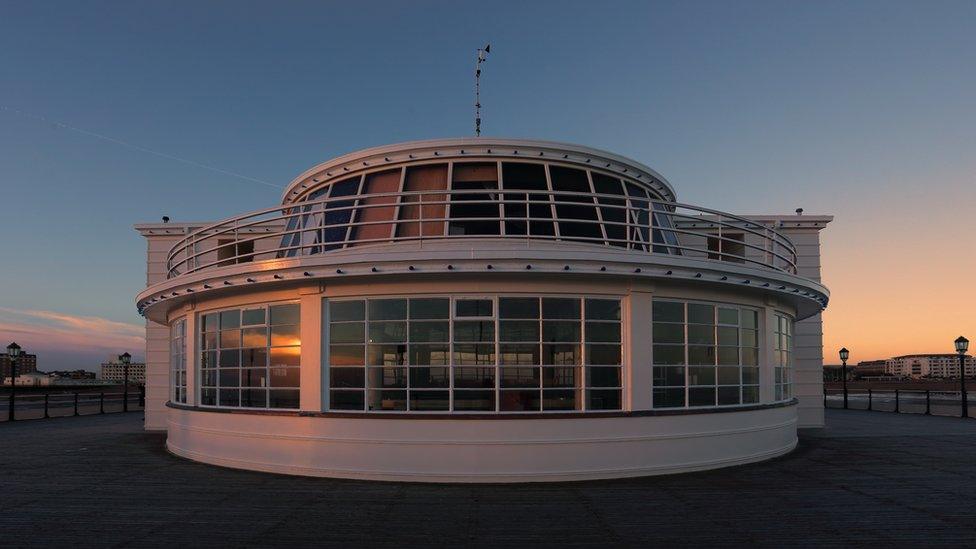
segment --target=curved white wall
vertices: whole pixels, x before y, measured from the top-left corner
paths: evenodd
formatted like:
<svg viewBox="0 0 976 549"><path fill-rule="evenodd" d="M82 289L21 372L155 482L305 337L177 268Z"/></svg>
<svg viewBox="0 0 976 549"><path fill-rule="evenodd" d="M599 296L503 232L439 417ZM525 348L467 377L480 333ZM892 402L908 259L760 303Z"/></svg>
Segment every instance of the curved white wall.
<svg viewBox="0 0 976 549"><path fill-rule="evenodd" d="M438 482L528 482L602 479L698 471L761 461L790 452L796 445L796 407L791 405L747 411L656 416L625 416L598 418L480 419L364 417L360 418L208 412L173 408L169 410L168 449L176 455L215 465L285 474L395 481Z"/></svg>

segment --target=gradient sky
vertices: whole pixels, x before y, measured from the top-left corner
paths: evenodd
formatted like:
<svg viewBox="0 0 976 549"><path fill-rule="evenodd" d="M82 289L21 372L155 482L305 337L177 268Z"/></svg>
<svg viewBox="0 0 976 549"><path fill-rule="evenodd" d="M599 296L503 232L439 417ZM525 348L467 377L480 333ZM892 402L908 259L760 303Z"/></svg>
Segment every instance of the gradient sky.
<svg viewBox="0 0 976 549"><path fill-rule="evenodd" d="M144 244L131 225L168 215L175 220L212 220L274 205L285 183L312 165L359 148L407 140L471 135L473 61L477 47L492 42L483 88L485 135L561 140L614 151L650 165L674 183L681 201L743 214L805 212L837 216L823 235L823 276L833 295L825 319L825 357L832 363L841 344L851 349L853 362L913 352L949 352L960 332L976 341L976 223L976 6L975 2L402 2L0 2L0 258L0 341L14 339L38 355L40 368L96 367L103 357L126 350L142 356L134 297L144 284ZM270 183L266 185L105 141L57 123Z"/></svg>

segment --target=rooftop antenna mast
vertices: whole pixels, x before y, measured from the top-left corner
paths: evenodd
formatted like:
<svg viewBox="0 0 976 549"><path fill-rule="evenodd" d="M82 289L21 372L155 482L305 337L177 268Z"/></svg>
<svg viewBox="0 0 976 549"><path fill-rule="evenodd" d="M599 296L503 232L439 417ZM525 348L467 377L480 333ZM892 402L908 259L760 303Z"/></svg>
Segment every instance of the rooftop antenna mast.
<svg viewBox="0 0 976 549"><path fill-rule="evenodd" d="M480 86L481 66L486 60L487 56L490 52L490 44L486 44L486 47L477 49L477 56L475 86L476 100L475 105L476 109L475 126L476 136L480 136L481 130L481 119Z"/></svg>

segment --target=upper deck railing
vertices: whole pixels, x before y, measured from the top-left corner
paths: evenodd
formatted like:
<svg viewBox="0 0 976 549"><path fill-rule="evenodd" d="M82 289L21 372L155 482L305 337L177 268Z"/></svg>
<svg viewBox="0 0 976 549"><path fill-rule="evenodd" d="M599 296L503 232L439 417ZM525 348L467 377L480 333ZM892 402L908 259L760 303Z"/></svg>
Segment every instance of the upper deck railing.
<svg viewBox="0 0 976 549"><path fill-rule="evenodd" d="M346 249L401 242L486 239L509 241L545 241L580 243L658 255L679 256L742 264L796 274L796 250L791 240L772 227L726 212L641 196L540 190L438 190L333 197L279 206L231 218L194 230L174 245L166 260L169 278L230 265L325 254Z"/></svg>

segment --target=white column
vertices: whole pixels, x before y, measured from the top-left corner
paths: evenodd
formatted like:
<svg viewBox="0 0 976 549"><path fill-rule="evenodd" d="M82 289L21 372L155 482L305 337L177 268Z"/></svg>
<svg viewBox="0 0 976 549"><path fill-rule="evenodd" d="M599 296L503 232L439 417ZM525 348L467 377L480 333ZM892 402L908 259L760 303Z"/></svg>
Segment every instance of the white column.
<svg viewBox="0 0 976 549"><path fill-rule="evenodd" d="M195 310L192 308L186 312L186 331L184 345L185 343L186 370L187 384L186 389L187 393L186 404L192 406L198 405L198 400L197 389L199 384L198 369L199 356L198 349L198 335L197 320Z"/></svg>
<svg viewBox="0 0 976 549"><path fill-rule="evenodd" d="M300 394L300 410L305 411L323 411L323 393L322 374L323 368L321 346L320 342L322 331L322 293L319 287L300 289L301 326L300 330L302 343L301 349Z"/></svg>
<svg viewBox="0 0 976 549"><path fill-rule="evenodd" d="M775 369L778 363L778 358L774 351L776 344L776 330L777 322L774 300L766 299L764 308L760 312L760 348L759 353L760 375L760 403L772 403L775 398Z"/></svg>
<svg viewBox="0 0 976 549"><path fill-rule="evenodd" d="M625 410L650 410L652 405L652 383L653 379L651 338L652 332L652 291L632 291L625 303L624 329L626 330L626 341L623 376L626 389L623 406Z"/></svg>

